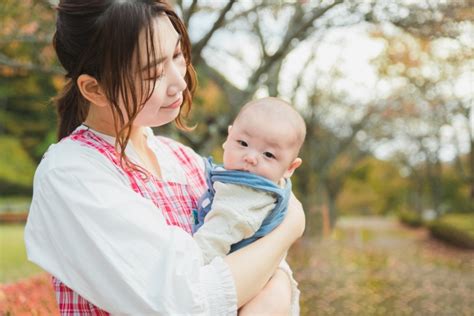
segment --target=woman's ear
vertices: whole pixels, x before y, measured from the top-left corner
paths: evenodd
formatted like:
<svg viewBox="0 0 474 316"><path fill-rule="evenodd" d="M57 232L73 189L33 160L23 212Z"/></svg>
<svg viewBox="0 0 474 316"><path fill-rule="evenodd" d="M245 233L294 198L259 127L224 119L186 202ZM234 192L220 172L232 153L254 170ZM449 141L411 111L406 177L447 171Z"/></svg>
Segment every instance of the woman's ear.
<svg viewBox="0 0 474 316"><path fill-rule="evenodd" d="M293 160L293 161L285 172L283 176L285 178L290 178L293 174L296 169L302 164L302 159L298 157Z"/></svg>
<svg viewBox="0 0 474 316"><path fill-rule="evenodd" d="M83 74L78 77L77 81L77 85L79 90L83 97L87 100L92 104L99 106L108 106L108 101L103 90L95 78L87 74Z"/></svg>

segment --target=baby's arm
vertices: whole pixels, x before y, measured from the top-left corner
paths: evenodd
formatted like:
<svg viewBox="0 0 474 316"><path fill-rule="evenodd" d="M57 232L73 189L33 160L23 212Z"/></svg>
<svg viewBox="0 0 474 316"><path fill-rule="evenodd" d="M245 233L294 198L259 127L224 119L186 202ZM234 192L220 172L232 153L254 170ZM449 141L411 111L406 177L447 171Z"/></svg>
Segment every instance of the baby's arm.
<svg viewBox="0 0 474 316"><path fill-rule="evenodd" d="M275 207L276 199L272 195L240 185L230 184L215 182L214 184L215 194L211 210L207 215L204 223L200 229L194 234L194 238L203 252L204 262L209 262L216 256L224 257L228 254L231 246L243 239L250 237L257 231L268 214Z"/></svg>

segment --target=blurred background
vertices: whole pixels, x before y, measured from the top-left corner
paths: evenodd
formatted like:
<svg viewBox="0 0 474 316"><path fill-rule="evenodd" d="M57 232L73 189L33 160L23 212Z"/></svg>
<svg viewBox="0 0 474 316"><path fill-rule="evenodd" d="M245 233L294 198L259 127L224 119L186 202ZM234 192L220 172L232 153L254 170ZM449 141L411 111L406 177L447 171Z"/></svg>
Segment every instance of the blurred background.
<svg viewBox="0 0 474 316"><path fill-rule="evenodd" d="M307 228L304 236L290 251L288 259L300 284L302 315L474 315L474 3L470 0L336 0L328 1L174 0L173 4L188 27L193 46L193 62L198 72L199 84L190 121L199 124L193 133L182 133L172 126L156 129L156 133L175 137L205 156L212 155L219 161L227 127L241 106L250 99L266 96L278 96L291 102L305 118L308 134L301 155L303 163L292 179L295 193L304 205L307 216ZM23 228L31 198L34 171L47 147L56 140L56 115L50 100L64 84L64 73L57 61L51 43L55 25L54 1L41 0L2 1L0 7L0 315L48 315L57 313L49 277L39 268L27 262L23 242Z"/></svg>

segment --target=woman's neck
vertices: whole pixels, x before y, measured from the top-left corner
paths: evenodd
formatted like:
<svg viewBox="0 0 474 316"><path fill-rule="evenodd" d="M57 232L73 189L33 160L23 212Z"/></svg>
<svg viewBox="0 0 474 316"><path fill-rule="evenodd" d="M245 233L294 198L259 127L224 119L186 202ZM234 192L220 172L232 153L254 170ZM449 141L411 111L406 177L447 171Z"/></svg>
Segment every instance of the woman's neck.
<svg viewBox="0 0 474 316"><path fill-rule="evenodd" d="M156 176L156 177L161 178L161 169L157 159L155 155L151 150L148 145L147 141L147 137L145 127L141 126L132 126L129 140L133 146L136 153L140 159L143 167ZM83 124L95 131L109 136L116 137L115 129L113 124L113 120L102 120L98 119L93 116L88 116Z"/></svg>
<svg viewBox="0 0 474 316"><path fill-rule="evenodd" d="M114 121L111 109L107 108L101 107L91 104L87 117L83 124L98 132L109 136L116 137L116 133L114 125Z"/></svg>
<svg viewBox="0 0 474 316"><path fill-rule="evenodd" d="M86 120L82 123L86 126L93 130L106 135L114 137L117 137L113 121L100 119L88 116ZM132 129L130 135L129 141L131 141L133 145L137 150L141 152L145 151L147 144L146 140L145 127L139 126L132 126Z"/></svg>

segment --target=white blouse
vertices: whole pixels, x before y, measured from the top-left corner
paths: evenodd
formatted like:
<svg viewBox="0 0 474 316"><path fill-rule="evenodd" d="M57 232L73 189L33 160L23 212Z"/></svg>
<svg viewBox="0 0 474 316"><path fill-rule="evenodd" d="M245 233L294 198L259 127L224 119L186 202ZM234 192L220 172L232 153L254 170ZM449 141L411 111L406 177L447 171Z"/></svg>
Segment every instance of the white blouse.
<svg viewBox="0 0 474 316"><path fill-rule="evenodd" d="M37 169L34 179L34 192L25 232L25 242L29 259L43 268L94 305L115 315L236 315L237 301L234 281L228 266L221 258L217 258L207 265L203 264L202 254L192 236L180 228L167 225L163 216L152 202L131 190L126 176L121 174L102 154L69 139L51 145ZM158 155L163 179L186 184L186 178L178 163L169 151L160 148L153 137L148 137L149 146ZM133 162L140 163L131 143L125 151ZM114 144L114 138L96 132L110 143ZM146 135L153 136L150 128Z"/></svg>

